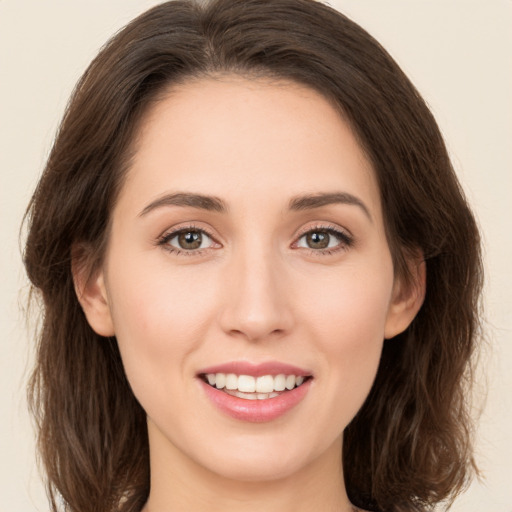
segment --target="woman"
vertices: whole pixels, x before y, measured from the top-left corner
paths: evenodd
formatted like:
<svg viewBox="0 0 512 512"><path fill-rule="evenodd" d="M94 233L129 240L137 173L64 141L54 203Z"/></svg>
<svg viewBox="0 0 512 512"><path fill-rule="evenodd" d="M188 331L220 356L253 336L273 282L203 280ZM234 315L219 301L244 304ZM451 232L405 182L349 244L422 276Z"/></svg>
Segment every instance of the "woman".
<svg viewBox="0 0 512 512"><path fill-rule="evenodd" d="M478 230L455 177L439 129L418 93L385 51L362 29L329 7L308 0L248 1L219 0L202 4L170 1L142 14L108 43L79 82L27 214L30 224L24 260L30 279L43 298L45 311L31 393L53 510L108 510L329 510L416 511L455 497L473 471L466 389L478 323L477 310L481 278Z"/></svg>

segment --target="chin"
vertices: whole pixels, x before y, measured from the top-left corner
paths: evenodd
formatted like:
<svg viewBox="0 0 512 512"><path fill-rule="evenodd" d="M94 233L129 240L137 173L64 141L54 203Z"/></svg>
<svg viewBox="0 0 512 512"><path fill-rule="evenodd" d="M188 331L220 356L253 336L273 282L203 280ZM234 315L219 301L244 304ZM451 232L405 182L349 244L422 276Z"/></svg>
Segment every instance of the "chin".
<svg viewBox="0 0 512 512"><path fill-rule="evenodd" d="M282 457L261 459L261 457L255 460L250 458L241 459L238 457L234 459L224 459L218 467L212 467L211 471L226 479L250 483L269 482L283 480L291 477L299 472L303 467L308 465L307 461L299 460L295 457L290 460L283 461Z"/></svg>
<svg viewBox="0 0 512 512"><path fill-rule="evenodd" d="M270 439L261 436L257 439L249 438L237 441L232 437L229 444L218 443L214 450L202 452L198 462L212 472L224 478L241 482L269 482L282 480L290 478L315 465L315 461L325 458L327 454L336 452L334 459L341 462L341 442L335 442L330 446L324 446L323 442L313 443L308 443L306 439L293 436L278 436L274 434Z"/></svg>

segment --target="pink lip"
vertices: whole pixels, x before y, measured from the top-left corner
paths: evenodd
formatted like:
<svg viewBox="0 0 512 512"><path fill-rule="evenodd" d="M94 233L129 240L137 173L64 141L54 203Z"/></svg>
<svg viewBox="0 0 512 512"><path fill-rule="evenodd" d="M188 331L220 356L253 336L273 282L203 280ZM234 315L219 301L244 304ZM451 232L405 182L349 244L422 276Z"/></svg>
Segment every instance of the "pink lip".
<svg viewBox="0 0 512 512"><path fill-rule="evenodd" d="M287 375L304 376L302 377L310 376L313 372L291 365L275 361L272 361L256 364L243 361L234 361L205 368L199 371L198 374L231 373L238 375L250 375L256 377L266 375L276 375L283 374Z"/></svg>
<svg viewBox="0 0 512 512"><path fill-rule="evenodd" d="M312 379L306 380L302 385L291 390L282 392L279 396L262 400L251 400L239 398L228 394L218 389L211 386L201 379L198 379L206 395L211 401L220 411L237 420L256 423L268 422L282 416L296 406L304 399L310 388Z"/></svg>
<svg viewBox="0 0 512 512"><path fill-rule="evenodd" d="M210 385L202 377L207 374L225 373L223 374L250 375L256 377L266 375L277 375L281 374L308 377L312 377L312 372L296 366L275 361L270 361L257 364L244 361L234 361L201 369L198 373L198 380L207 396L216 408L225 414L237 420L258 423L271 421L283 415L299 404L305 397L309 391L312 379L308 379L300 386L291 390L281 392L279 396L262 400L249 400L230 395Z"/></svg>

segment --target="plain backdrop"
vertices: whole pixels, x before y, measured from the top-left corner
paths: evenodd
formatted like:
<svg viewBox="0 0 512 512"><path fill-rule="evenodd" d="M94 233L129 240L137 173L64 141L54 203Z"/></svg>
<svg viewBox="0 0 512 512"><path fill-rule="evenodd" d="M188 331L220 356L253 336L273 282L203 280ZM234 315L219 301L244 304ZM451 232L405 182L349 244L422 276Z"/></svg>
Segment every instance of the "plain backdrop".
<svg viewBox="0 0 512 512"><path fill-rule="evenodd" d="M458 174L478 217L484 239L487 276L485 294L487 343L480 370L479 403L486 388L486 405L480 420L476 457L484 476L483 482L475 482L453 507L453 512L512 512L512 239L511 232L512 206L512 0L332 0L331 4L361 24L384 45L410 77L431 107L445 136ZM0 510L8 512L47 511L48 507L35 463L34 436L26 409L25 388L30 360L31 341L22 312L28 288L21 264L18 236L22 215L43 166L72 87L98 50L111 35L135 16L158 2L143 0L0 0L0 333Z"/></svg>

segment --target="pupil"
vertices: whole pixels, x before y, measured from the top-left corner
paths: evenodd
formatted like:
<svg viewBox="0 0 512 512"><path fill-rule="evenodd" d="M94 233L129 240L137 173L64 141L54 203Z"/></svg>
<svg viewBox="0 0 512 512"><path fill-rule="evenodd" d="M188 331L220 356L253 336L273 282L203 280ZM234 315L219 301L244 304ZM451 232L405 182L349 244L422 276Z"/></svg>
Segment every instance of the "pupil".
<svg viewBox="0 0 512 512"><path fill-rule="evenodd" d="M329 235L324 232L314 232L307 235L307 241L309 248L322 249L327 247L329 243Z"/></svg>
<svg viewBox="0 0 512 512"><path fill-rule="evenodd" d="M178 240L180 246L184 249L196 249L200 247L202 242L202 236L200 232L184 232L179 235Z"/></svg>

